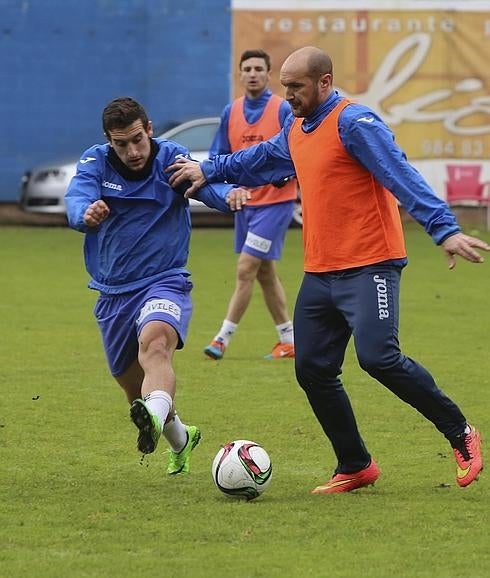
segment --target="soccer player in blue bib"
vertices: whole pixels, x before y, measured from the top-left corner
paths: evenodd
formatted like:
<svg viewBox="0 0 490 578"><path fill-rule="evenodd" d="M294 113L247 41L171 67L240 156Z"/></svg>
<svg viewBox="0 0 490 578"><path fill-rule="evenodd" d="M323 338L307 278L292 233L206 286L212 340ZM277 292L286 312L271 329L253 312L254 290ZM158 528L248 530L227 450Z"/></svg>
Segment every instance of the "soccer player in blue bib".
<svg viewBox="0 0 490 578"><path fill-rule="evenodd" d="M65 197L69 226L85 234L84 252L86 268L91 277L89 287L100 293L94 311L99 326L110 371L125 393L130 404L130 416L139 431L137 447L144 454L154 452L162 433L171 448L167 474L188 473L190 453L200 441L201 433L196 426L184 425L176 414L173 401L176 389L176 378L172 364L174 351L183 348L192 311L190 274L186 267L189 250L191 224L188 199L184 195L184 190L174 189L168 183L169 176L164 169L179 156L189 156L189 151L176 143L153 137L152 124L142 106L132 98L124 97L113 100L105 108L102 115L103 127L108 143L91 147L83 153ZM222 211L239 210L248 197L247 191L225 184L202 187L195 197L209 206Z"/></svg>

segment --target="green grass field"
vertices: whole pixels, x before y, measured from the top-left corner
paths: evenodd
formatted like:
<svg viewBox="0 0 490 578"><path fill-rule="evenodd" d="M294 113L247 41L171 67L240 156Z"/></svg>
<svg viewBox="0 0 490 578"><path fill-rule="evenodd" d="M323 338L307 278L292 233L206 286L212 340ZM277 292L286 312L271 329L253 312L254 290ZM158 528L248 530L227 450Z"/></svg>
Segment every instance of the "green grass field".
<svg viewBox="0 0 490 578"><path fill-rule="evenodd" d="M232 230L194 230L190 262L194 283L194 314L186 347L174 356L178 380L177 405L184 421L200 425L204 438L194 453L189 477L166 479L164 445L142 462L135 448L136 430L130 421L124 395L107 372L92 310L96 295L87 289L81 251L82 235L63 228L0 228L1 307L0 368L0 488L0 576L51 578L323 578L486 577L490 575L489 523L490 479L487 475L465 490L455 486L455 464L449 446L433 426L359 369L352 349L348 350L343 377L356 411L361 431L383 474L375 486L347 495L311 496L309 490L329 477L335 465L333 454L295 380L292 360L263 361L277 337L258 290L223 362L206 361L201 351L218 329L234 285L235 257L231 249ZM422 362L486 437L490 431L490 254L484 266L459 262L454 272L447 269L445 258L419 227L406 226L410 263L404 274L400 333L404 352ZM210 465L221 443L244 437L264 444L274 464L274 479L265 494L252 503L236 502L220 494L211 481ZM301 231L290 230L279 270L292 308L302 274Z"/></svg>

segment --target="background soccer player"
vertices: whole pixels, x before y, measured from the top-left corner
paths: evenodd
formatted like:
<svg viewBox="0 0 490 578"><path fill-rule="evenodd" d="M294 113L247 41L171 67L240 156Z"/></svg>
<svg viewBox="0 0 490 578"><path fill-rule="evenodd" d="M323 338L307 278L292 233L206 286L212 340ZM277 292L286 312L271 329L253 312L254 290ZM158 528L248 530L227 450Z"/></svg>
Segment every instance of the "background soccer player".
<svg viewBox="0 0 490 578"><path fill-rule="evenodd" d="M294 357L293 326L288 312L286 294L277 272L275 262L280 258L286 232L291 221L297 195L296 178L287 178L279 182L251 189L251 196L243 210L234 214L235 251L239 254L236 270L236 285L220 330L203 352L212 359L221 359L250 303L255 279L259 282L265 302L276 328L278 341L266 358L275 359ZM271 63L269 55L261 50L247 50L241 56L239 66L241 83L244 89L244 95L225 107L218 130L210 150L210 157L243 149L265 140L278 133L291 110L288 103L267 88L270 79Z"/></svg>

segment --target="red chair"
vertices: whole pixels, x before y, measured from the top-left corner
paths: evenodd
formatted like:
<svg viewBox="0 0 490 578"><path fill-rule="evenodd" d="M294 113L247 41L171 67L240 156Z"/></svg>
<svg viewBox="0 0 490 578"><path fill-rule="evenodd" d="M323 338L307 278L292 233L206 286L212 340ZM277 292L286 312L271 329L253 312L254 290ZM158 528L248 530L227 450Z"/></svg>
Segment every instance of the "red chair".
<svg viewBox="0 0 490 578"><path fill-rule="evenodd" d="M482 169L482 165L471 165L446 165L448 176L446 183L446 197L447 203L451 206L474 206L478 207L482 206L486 206L486 226L488 231L490 228L490 183L480 183L480 177Z"/></svg>

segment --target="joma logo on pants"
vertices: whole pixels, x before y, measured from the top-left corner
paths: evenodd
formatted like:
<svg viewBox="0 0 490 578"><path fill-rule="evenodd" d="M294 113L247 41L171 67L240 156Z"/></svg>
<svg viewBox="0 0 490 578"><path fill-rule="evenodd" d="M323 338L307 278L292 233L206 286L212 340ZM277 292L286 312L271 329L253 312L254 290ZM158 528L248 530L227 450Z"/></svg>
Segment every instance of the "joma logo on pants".
<svg viewBox="0 0 490 578"><path fill-rule="evenodd" d="M386 279L376 275L373 278L373 280L376 284L377 298L378 312L378 316L380 320L385 319L389 317L388 301L387 286Z"/></svg>

